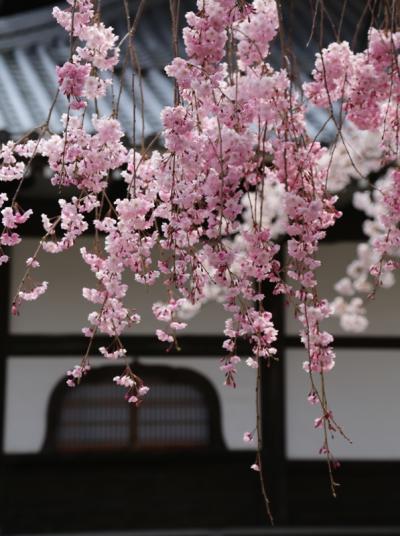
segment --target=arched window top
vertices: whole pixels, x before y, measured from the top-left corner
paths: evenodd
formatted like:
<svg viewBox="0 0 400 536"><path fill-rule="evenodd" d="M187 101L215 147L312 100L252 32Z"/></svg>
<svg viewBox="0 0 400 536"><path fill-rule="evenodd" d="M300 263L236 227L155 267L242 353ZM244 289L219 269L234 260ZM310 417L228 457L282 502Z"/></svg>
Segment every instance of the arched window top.
<svg viewBox="0 0 400 536"><path fill-rule="evenodd" d="M204 376L189 369L160 366L134 365L135 370L151 388L143 404L138 407L128 404L124 398L124 390L112 383L112 377L121 373L121 367L107 366L92 370L80 385L74 389L67 388L63 379L56 387L49 402L46 440L44 444L44 450L59 452L105 451L122 450L163 450L215 448L223 447L219 401L214 388Z"/></svg>

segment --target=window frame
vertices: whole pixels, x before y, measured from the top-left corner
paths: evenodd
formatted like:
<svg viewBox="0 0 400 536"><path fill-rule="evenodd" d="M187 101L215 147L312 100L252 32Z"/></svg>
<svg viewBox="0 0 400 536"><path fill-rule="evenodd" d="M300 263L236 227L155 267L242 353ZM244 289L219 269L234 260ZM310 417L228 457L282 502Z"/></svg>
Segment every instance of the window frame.
<svg viewBox="0 0 400 536"><path fill-rule="evenodd" d="M226 449L222 434L222 428L220 402L217 394L213 386L206 378L196 371L181 367L177 368L165 365L147 365L134 361L131 366L139 376L144 378L154 376L162 378L165 384L181 384L193 386L201 393L209 416L209 439L207 445L187 447L161 446L157 448L135 447L135 445L112 449L102 449L101 446L87 449L89 451L114 453L124 451L132 453L141 452L157 452L161 454L166 451L216 449ZM55 452L62 455L64 453L63 449L59 450L56 445L57 441L56 425L60 418L63 402L68 392L63 377L53 390L48 404L46 432L42 450L46 452ZM93 386L99 383L111 383L113 377L121 373L121 366L101 366L93 369L90 373L90 380ZM130 428L134 427L135 433L137 432L137 420L134 414L141 409L129 404L128 408L131 414ZM121 389L119 394L123 402L123 393ZM72 449L72 452L79 453L79 449ZM132 429L129 430L132 438Z"/></svg>

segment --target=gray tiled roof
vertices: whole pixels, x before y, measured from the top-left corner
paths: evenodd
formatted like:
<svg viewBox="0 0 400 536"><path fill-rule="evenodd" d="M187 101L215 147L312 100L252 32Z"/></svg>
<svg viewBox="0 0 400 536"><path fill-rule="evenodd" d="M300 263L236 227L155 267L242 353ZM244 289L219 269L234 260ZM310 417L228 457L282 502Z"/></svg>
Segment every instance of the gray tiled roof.
<svg viewBox="0 0 400 536"><path fill-rule="evenodd" d="M6 130L11 136L16 137L44 123L57 90L55 66L64 63L69 54L68 36L55 22L48 7L33 11L0 19L0 130ZM172 103L173 97L173 82L164 75L163 67L172 59L171 42L168 35L170 22L168 2L152 0L141 19L135 38L135 44L142 71L142 83L144 98L144 137L157 133L160 127L160 113L163 107ZM131 86L133 77L135 82L137 104L140 108L139 87L139 78L133 75L132 68L127 67L123 76L116 73L116 94L122 84L119 116L126 134L131 135L133 128ZM110 0L103 2L103 9L106 21L116 29L117 34L122 35L126 33L125 18L121 10L122 3ZM66 98L61 95L57 100L50 124L51 131L57 132L61 130L60 116L66 109ZM99 100L99 109L104 113L111 113L111 95ZM136 122L136 136L140 139L142 122L139 110ZM95 111L90 105L87 116ZM90 129L89 120L86 126Z"/></svg>
<svg viewBox="0 0 400 536"><path fill-rule="evenodd" d="M68 36L55 22L49 8L40 8L29 12L0 18L0 130L6 131L14 138L38 126L46 120L48 111L57 89L55 66L64 63L69 54ZM148 0L146 9L140 21L134 42L142 70L142 82L144 98L144 138L153 135L160 130L160 112L164 106L172 104L173 94L173 81L166 77L163 68L172 59L169 5L168 0ZM287 18L292 48L293 54L301 80L308 80L318 46L316 38L307 45L311 29L312 18L310 14L308 0L297 0L290 4L291 15ZM133 130L131 86L133 71L128 66L123 76L116 71L116 91L122 85L119 116L126 134L131 138ZM102 11L107 24L112 25L120 37L127 33L122 0L102 0ZM364 5L362 0L349 0L346 15L343 20L342 37L351 41ZM309 133L314 137L328 117L326 111L314 108L307 114ZM60 116L66 109L66 98L59 95L50 124L51 131L57 132L61 131ZM340 15L340 7L336 0L326 0L325 4L334 17ZM271 61L277 68L280 64L280 49L278 40L273 46ZM112 100L110 96L99 101L100 112L111 113ZM140 140L142 132L142 120L140 109L136 117L135 138ZM324 141L328 141L336 134L332 121L321 136ZM330 21L324 28L325 42L335 40ZM134 77L136 81L137 105L140 105L138 77ZM192 8L192 0L185 0L184 9ZM133 11L139 0L130 0ZM87 117L94 112L93 106L89 106ZM86 127L90 130L90 123L88 119Z"/></svg>

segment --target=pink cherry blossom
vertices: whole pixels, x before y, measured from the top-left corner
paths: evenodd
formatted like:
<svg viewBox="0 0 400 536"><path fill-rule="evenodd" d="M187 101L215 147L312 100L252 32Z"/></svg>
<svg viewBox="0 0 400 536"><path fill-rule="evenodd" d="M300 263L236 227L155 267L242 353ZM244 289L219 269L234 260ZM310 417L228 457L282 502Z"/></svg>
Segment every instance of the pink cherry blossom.
<svg viewBox="0 0 400 536"><path fill-rule="evenodd" d="M104 25L91 0L68 0L66 8L52 10L56 21L68 32L74 46L56 70L59 91L68 98L59 133L52 133L45 124L41 129L39 138L8 142L0 148L0 180L20 188L35 154L47 161L59 210L41 216L44 233L37 250L26 262L26 272L11 306L16 315L22 300L35 300L47 290L48 282L36 283L31 276L45 262L39 254L58 254L75 247L79 238L90 232L96 235L92 246L79 250L94 283L82 289L82 297L92 305L83 334L92 341L97 334L109 335L111 343L98 349L107 360L124 359L125 369L112 381L123 389L126 401L138 407L150 390L128 365L122 334L142 321L141 303L130 303L128 290L136 285L160 285L164 296L150 308L161 327L154 335L171 350L190 319L209 299L218 302L227 315L219 365L226 386L235 387L240 380L241 347L245 344L246 365L255 369L259 387L261 369L279 359L278 331L272 315L271 295L283 294L295 313L305 354L303 368L310 380L308 401L321 411L313 425L327 434L342 433L333 416L325 394L324 375L335 366L334 338L324 327L325 319L336 316L344 329L360 332L368 326L365 297L394 284L400 261L400 194L398 101L400 94L398 71L399 32L370 28L366 50L355 53L347 42L333 42L317 54L311 80L297 87L290 66L276 70L269 62L269 54L279 30L279 7L274 0L255 0L251 3L228 0L198 1L197 11L187 13L184 32L185 58L175 58L165 70L175 83L175 104L162 110L161 150L145 144L128 148L117 110L118 95L112 74L116 67L124 69L114 28ZM338 200L344 188L353 182L364 189L353 195L354 206L365 213L364 232L367 238L334 288L339 295L330 303L319 291L320 245L341 216ZM7 248L21 243L21 224L28 223L33 210L19 207L16 196L1 194L0 265L8 261ZM325 107L338 130L338 141L329 149L308 135L306 118L311 106ZM87 358L67 372L67 385L74 388L89 371ZM122 177L120 199L109 195L115 173ZM101 101L108 91L114 97L115 107L111 112ZM322 449L332 468L335 464L325 437ZM387 168L387 173L371 184L367 175ZM365 141L360 151L352 149L360 139ZM342 112L339 125L334 112L338 106ZM244 440L252 440L254 433L245 432ZM251 468L260 471L258 462ZM90 117L90 109L99 111Z"/></svg>
<svg viewBox="0 0 400 536"><path fill-rule="evenodd" d="M253 441L253 434L250 432L245 432L243 436L243 440L245 443L249 443L249 442Z"/></svg>
<svg viewBox="0 0 400 536"><path fill-rule="evenodd" d="M62 93L67 96L79 97L82 95L85 84L90 72L90 64L78 65L67 61L62 67L57 66L57 74L59 86Z"/></svg>

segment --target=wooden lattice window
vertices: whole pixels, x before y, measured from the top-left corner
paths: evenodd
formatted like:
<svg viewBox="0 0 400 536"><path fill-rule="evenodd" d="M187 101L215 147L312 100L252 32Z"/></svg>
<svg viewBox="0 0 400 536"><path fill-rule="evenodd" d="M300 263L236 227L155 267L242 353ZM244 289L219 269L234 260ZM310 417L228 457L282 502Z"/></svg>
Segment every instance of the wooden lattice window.
<svg viewBox="0 0 400 536"><path fill-rule="evenodd" d="M67 389L64 381L58 385L52 395L49 407L47 434L44 449L61 452L70 452L94 450L132 450L183 449L217 447L223 446L221 430L219 402L216 392L207 379L194 371L161 366L139 366L135 365L135 369L151 387L144 403L138 409L124 401L122 389L112 384L112 377L121 371L113 367L104 367L92 370L79 387L74 389Z"/></svg>

